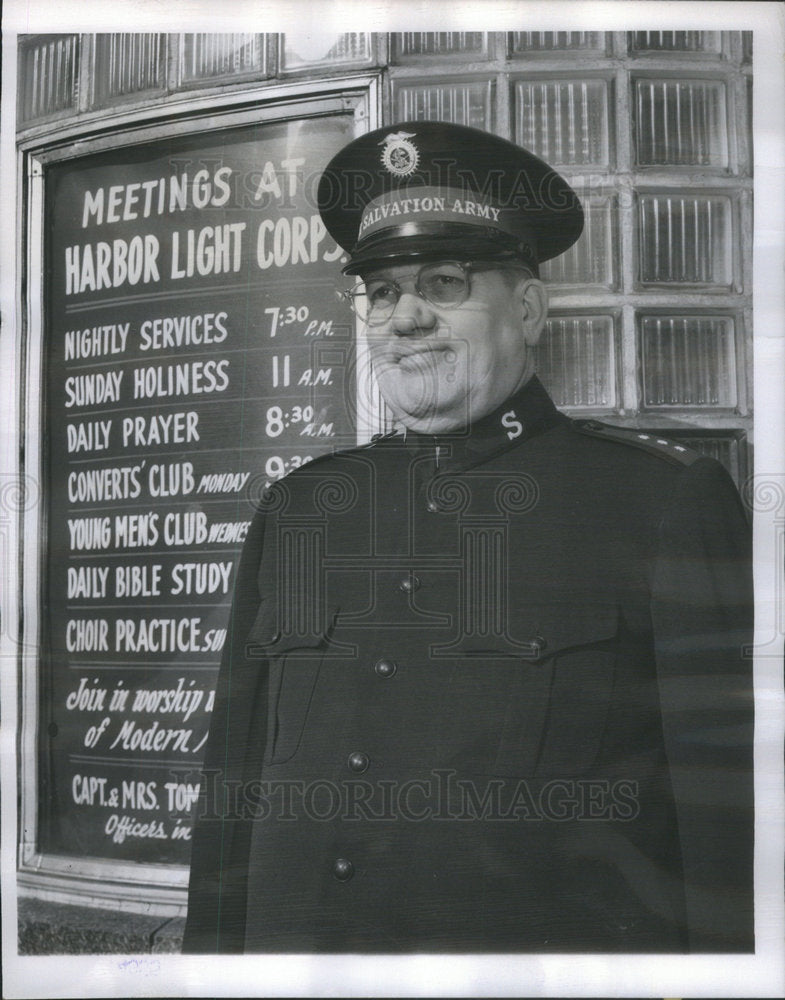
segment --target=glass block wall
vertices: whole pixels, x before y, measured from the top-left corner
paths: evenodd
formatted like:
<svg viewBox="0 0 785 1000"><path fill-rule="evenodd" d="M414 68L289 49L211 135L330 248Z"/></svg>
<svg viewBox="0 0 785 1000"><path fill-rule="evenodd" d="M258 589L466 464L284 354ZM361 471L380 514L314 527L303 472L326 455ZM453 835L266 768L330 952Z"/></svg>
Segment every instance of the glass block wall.
<svg viewBox="0 0 785 1000"><path fill-rule="evenodd" d="M751 34L716 31L565 31L346 33L332 35L304 30L285 34L139 34L28 36L20 42L19 131L43 132L55 122L100 117L105 109L121 106L143 118L146 109L194 94L313 81L315 91L324 79L374 74L382 85L381 125L400 120L446 119L486 129L516 141L549 161L568 178L582 197L586 214L585 234L569 252L542 267L551 297L551 316L537 357L539 373L559 405L569 412L668 435L721 459L739 480L748 475L751 430L752 242Z"/></svg>

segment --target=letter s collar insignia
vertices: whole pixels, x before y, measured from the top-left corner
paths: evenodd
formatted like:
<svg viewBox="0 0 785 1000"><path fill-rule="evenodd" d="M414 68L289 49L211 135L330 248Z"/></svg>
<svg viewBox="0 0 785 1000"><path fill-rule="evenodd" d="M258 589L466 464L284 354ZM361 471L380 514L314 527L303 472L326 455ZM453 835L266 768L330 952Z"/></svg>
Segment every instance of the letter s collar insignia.
<svg viewBox="0 0 785 1000"><path fill-rule="evenodd" d="M403 177L412 174L416 169L420 159L419 152L414 144L410 140L417 134L400 131L386 136L378 145L384 145L381 157L382 163L389 172L397 176Z"/></svg>

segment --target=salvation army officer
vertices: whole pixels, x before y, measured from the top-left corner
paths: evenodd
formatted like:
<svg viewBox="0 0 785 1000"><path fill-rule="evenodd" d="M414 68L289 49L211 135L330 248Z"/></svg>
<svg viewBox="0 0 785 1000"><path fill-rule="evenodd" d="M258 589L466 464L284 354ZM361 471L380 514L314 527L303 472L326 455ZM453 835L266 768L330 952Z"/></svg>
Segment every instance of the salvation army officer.
<svg viewBox="0 0 785 1000"><path fill-rule="evenodd" d="M365 447L317 459L275 485L261 504L242 554L194 829L186 952L474 951L719 952L752 950L752 689L748 647L751 623L749 531L738 495L721 465L670 441L560 414L536 377L532 353L547 320L547 295L537 265L567 250L582 233L583 211L571 187L542 160L504 140L473 129L436 122L405 122L367 134L344 147L326 167L319 188L320 212L330 233L347 254L348 297L363 321L376 379L394 420L394 431Z"/></svg>

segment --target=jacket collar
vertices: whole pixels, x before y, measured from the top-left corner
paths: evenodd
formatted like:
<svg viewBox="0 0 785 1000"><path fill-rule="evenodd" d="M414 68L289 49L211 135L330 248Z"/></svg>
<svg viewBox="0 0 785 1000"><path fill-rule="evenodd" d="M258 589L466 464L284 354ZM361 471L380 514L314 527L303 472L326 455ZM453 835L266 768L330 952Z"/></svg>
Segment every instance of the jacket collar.
<svg viewBox="0 0 785 1000"><path fill-rule="evenodd" d="M568 419L558 411L537 377L533 376L518 392L489 414L465 429L444 435L423 435L407 429L403 431L403 440L407 448L418 453L427 452L435 456L439 472L465 468L479 464Z"/></svg>

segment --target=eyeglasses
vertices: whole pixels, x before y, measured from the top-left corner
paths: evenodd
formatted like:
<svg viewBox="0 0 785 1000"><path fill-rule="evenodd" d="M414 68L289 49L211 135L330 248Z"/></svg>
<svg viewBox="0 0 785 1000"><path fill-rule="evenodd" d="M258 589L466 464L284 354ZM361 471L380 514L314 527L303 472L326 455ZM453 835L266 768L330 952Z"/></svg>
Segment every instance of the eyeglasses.
<svg viewBox="0 0 785 1000"><path fill-rule="evenodd" d="M359 282L351 289L338 292L339 297L348 302L351 307L361 320L371 326L381 325L391 317L402 294L402 289L399 280L414 276L414 287L416 294L430 304L439 308L455 308L467 300L471 293L471 272L511 267L527 271L519 262L507 262L499 261L484 263L441 261L430 263L395 280L387 278L374 278Z"/></svg>

